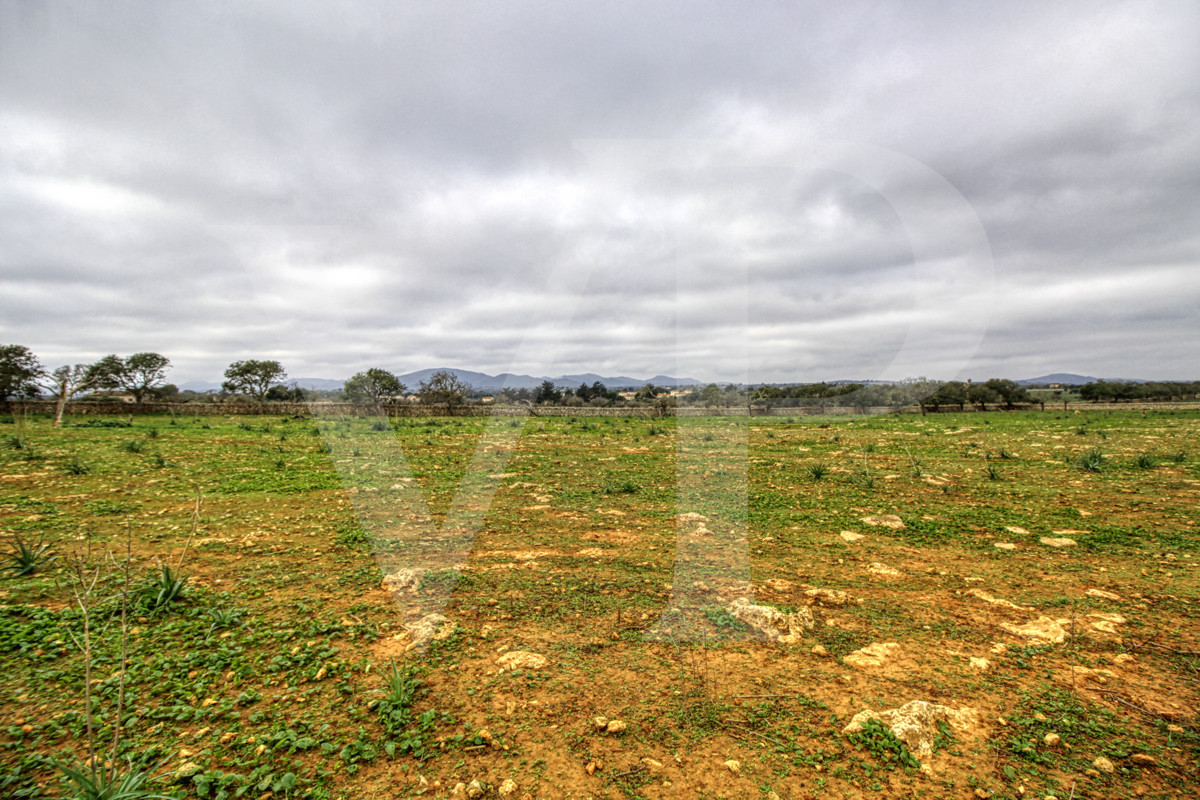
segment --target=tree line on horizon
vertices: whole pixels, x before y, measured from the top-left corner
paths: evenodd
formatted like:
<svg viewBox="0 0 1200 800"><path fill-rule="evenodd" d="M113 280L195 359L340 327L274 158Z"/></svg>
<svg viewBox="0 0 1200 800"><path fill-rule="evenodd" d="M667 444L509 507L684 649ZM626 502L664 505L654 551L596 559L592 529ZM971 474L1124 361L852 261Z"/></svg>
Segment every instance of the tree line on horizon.
<svg viewBox="0 0 1200 800"><path fill-rule="evenodd" d="M79 363L47 369L30 349L21 345L0 345L0 401L48 396L56 402L54 425L60 425L66 401L91 393L111 391L125 392L138 406L148 399L171 402L277 401L294 402L316 399L379 405L411 401L452 408L483 396L449 370L439 370L412 392L391 371L376 367L361 371L345 381L341 390L309 390L285 385L287 372L278 360L249 359L232 362L226 370L220 392L183 392L165 379L172 362L160 353L146 352L123 357L111 353L92 364ZM679 404L712 407L748 406L769 408L842 405L861 407L898 407L917 405L939 411L942 407L1013 408L1045 399L1032 397L1028 388L1008 379L990 379L981 383L917 378L889 384L844 384L806 383L748 386L711 384L682 391L648 384L622 393L598 381L563 390L547 379L538 388L504 388L491 397L494 402L514 404L583 406L654 405L664 411ZM1073 388L1085 402L1200 399L1200 382L1129 382L1100 380Z"/></svg>

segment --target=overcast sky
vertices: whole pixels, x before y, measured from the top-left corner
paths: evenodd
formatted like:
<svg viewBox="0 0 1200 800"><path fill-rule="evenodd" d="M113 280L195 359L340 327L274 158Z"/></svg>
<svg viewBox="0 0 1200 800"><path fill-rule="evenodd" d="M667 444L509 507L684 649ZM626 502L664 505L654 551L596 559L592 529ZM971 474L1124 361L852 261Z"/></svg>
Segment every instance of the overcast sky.
<svg viewBox="0 0 1200 800"><path fill-rule="evenodd" d="M670 374L706 380L803 381L842 378L1024 378L1061 370L1108 377L1200 379L1200 3L1180 2L926 3L407 2L67 3L0 0L0 342L28 345L49 366L151 349L172 358L175 382L218 380L233 359L278 358L293 377L342 378L373 365L401 372L443 365L486 372Z"/></svg>

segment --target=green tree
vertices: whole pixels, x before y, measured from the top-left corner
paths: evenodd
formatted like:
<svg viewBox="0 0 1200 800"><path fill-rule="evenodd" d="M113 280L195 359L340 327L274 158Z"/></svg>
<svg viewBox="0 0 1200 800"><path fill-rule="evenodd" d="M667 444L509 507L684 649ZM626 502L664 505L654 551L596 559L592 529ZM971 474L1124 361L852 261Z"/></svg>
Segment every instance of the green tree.
<svg viewBox="0 0 1200 800"><path fill-rule="evenodd" d="M928 397L926 403L938 409L941 405L958 405L960 412L968 401L968 389L965 383L958 381L947 381L939 389Z"/></svg>
<svg viewBox="0 0 1200 800"><path fill-rule="evenodd" d="M0 401L5 401L12 397L36 397L39 393L38 379L44 375L44 370L38 359L27 347L20 345L1 345L0 350Z"/></svg>
<svg viewBox="0 0 1200 800"><path fill-rule="evenodd" d="M995 404L1001 402L1001 398L998 392L985 384L970 384L967 388L967 393L968 401L979 406L981 411L986 411L986 407L989 402Z"/></svg>
<svg viewBox="0 0 1200 800"><path fill-rule="evenodd" d="M166 371L170 368L170 360L158 353L147 352L135 354L123 359L116 355L109 355L92 365L90 370L94 385L98 388L122 389L128 392L134 397L135 403L140 405L146 397L165 382Z"/></svg>
<svg viewBox="0 0 1200 800"><path fill-rule="evenodd" d="M549 404L558 402L563 398L563 393L557 389L551 381L547 380L541 383L537 390L533 401L538 404Z"/></svg>
<svg viewBox="0 0 1200 800"><path fill-rule="evenodd" d="M421 402L428 405L445 405L449 414L453 415L454 407L463 403L471 388L453 373L447 370L439 370L431 375L427 381L420 382L417 394Z"/></svg>
<svg viewBox="0 0 1200 800"><path fill-rule="evenodd" d="M233 362L224 373L225 380L222 385L223 389L232 393L251 395L261 403L272 386L282 383L287 377L286 372L279 361L269 360L251 360Z"/></svg>
<svg viewBox="0 0 1200 800"><path fill-rule="evenodd" d="M1007 408L1013 408L1015 403L1029 401L1028 390L1011 380L1005 379L988 379L983 385L997 395Z"/></svg>
<svg viewBox="0 0 1200 800"><path fill-rule="evenodd" d="M60 366L42 378L40 385L52 394L55 400L54 427L60 427L66 404L71 398L93 387L97 380L91 365L76 364L71 366Z"/></svg>
<svg viewBox="0 0 1200 800"><path fill-rule="evenodd" d="M372 368L356 374L346 381L342 390L345 398L352 402L377 404L391 401L405 392L407 387L392 373L381 368Z"/></svg>
<svg viewBox="0 0 1200 800"><path fill-rule="evenodd" d="M305 390L297 386L293 386L289 388L283 385L274 385L266 392L265 399L272 402L305 402L307 395Z"/></svg>

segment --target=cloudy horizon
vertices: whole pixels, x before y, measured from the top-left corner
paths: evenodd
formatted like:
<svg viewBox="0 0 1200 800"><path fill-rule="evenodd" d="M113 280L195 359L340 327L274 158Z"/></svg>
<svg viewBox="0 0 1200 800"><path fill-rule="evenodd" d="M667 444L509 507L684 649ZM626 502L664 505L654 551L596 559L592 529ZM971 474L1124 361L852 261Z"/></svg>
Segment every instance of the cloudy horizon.
<svg viewBox="0 0 1200 800"><path fill-rule="evenodd" d="M293 376L340 379L374 365L400 373L445 366L487 373L671 375L720 382L803 382L842 378L1027 378L1053 372L1163 380L1200 378L1200 202L1200 9L1190 2L1056 4L716 3L350 3L7 3L0 12L0 342L27 345L49 366L148 350L170 357L174 383L217 382L230 361L277 358Z"/></svg>

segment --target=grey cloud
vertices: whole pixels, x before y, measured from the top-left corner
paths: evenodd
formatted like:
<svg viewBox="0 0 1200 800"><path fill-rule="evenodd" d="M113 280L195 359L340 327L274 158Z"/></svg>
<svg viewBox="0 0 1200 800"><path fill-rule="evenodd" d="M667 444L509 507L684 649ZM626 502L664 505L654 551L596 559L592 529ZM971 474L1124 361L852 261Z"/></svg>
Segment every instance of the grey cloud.
<svg viewBox="0 0 1200 800"><path fill-rule="evenodd" d="M973 306L964 254L951 229L936 232L936 264L918 265L891 200L920 198L909 174L888 173L876 191L859 177L784 158L823 138L875 144L922 163L957 187L981 219L995 257L994 318L974 363L931 355L925 373L939 377L995 370L1011 378L1053 370L1190 378L1200 363L1178 344L1197 328L1200 107L1197 10L1191 3L1014 5L792 4L733 7L717 4L393 4L249 3L221 6L149 2L118 5L9 3L0 14L0 336L64 363L110 352L160 349L176 360L178 380L214 378L235 357L280 357L293 374L340 376L380 363L402 371L447 364L486 371L677 371L703 378L809 379L874 376L887 367L911 325L947 333ZM697 170L664 163L624 177L611 175L574 148L575 139L725 140L728 155ZM940 219L928 196L925 218Z"/></svg>

